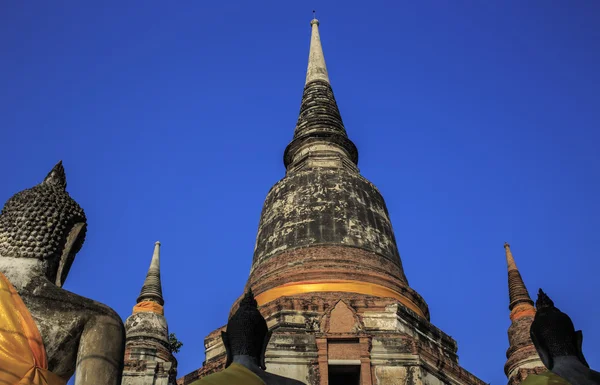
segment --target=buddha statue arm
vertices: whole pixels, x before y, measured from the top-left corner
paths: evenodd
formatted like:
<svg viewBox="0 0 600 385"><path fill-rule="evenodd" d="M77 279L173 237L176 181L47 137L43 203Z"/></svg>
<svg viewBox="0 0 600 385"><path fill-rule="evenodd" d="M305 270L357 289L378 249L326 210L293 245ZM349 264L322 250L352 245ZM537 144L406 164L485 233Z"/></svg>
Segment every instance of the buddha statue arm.
<svg viewBox="0 0 600 385"><path fill-rule="evenodd" d="M75 385L120 385L123 366L125 333L122 322L118 319L108 316L100 316L91 320L86 324L80 340L77 361Z"/></svg>

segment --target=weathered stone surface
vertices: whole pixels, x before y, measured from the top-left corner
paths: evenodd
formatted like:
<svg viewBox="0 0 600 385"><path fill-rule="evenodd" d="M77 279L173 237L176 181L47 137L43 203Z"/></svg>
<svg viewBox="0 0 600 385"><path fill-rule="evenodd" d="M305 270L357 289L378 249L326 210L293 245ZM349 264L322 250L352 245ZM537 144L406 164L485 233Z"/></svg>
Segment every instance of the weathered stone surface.
<svg viewBox="0 0 600 385"><path fill-rule="evenodd" d="M266 370L290 376L311 385L328 385L330 366L354 365L360 372L360 385L385 384L422 385L421 375L428 373L427 385L458 384L484 385L481 381L458 365L455 342L429 322L429 310L424 300L409 286L403 270L388 212L383 198L375 186L358 173L358 150L348 137L328 79L318 33L318 22L314 19L308 75L294 136L284 153L286 176L269 191L262 210L251 271L245 290L252 289L257 296L261 311L274 335L266 353ZM222 358L218 333L213 332L205 340L207 358L204 367L181 380L180 385L190 384L192 377L202 376L218 369ZM233 304L231 313L236 312L240 299Z"/></svg>
<svg viewBox="0 0 600 385"><path fill-rule="evenodd" d="M66 191L66 176L61 162L59 162L39 185L16 194L7 201L0 215L0 256L7 258L29 258L41 260L47 265L46 271L55 273L60 270L62 276L53 275L48 278L60 286L64 282L75 256L84 243L87 226L86 219L83 209L70 196ZM78 232L66 256L63 252L72 231L76 229L79 224Z"/></svg>
<svg viewBox="0 0 600 385"><path fill-rule="evenodd" d="M176 382L177 362L167 349L163 349L155 344L146 340L141 339L134 342L128 341L125 353L125 364L122 385L144 385L148 384L157 385L174 385Z"/></svg>
<svg viewBox="0 0 600 385"><path fill-rule="evenodd" d="M84 212L66 191L66 178L63 166L59 162L41 184L21 192L9 199L0 215L0 269L15 287L31 314L41 334L48 359L48 369L67 380L74 374L76 365L79 361L75 385L94 384L104 384L117 385L120 381L123 364L124 338L123 324L119 316L107 306L64 290L60 287L65 280L75 257L84 242L87 223Z"/></svg>
<svg viewBox="0 0 600 385"><path fill-rule="evenodd" d="M386 384L395 382L384 382L395 374L402 373L401 384L420 384L421 369L427 370L429 383L434 384L434 377L445 383L484 385L481 381L458 365L457 347L454 341L430 323L415 314L393 299L373 297L344 293L319 293L280 298L261 307L260 312L267 317L267 322L273 334L266 356L267 371L291 377L312 385L323 384L323 375L319 366L320 354L324 354L324 363L331 359L355 359L366 360L373 373L372 384ZM188 384L197 378L219 370L223 355L208 356L203 368L179 380L180 385ZM215 351L220 343L218 330L206 337L205 345ZM371 340L365 357L362 348L357 344L360 339ZM385 322L382 329L371 320L394 318L395 322ZM321 353L316 339L324 339L328 347ZM412 373L407 381L406 373Z"/></svg>
<svg viewBox="0 0 600 385"><path fill-rule="evenodd" d="M311 34L311 40L307 73L306 78L306 84L312 81L319 80L329 83L329 79L325 61L318 28L319 24L318 20L315 17L311 22L312 31Z"/></svg>
<svg viewBox="0 0 600 385"><path fill-rule="evenodd" d="M418 376L414 374L419 372L419 367L415 366L377 366L374 371L375 375L375 379L374 384L381 385L416 385L415 378ZM427 384L430 385L439 385L437 384Z"/></svg>
<svg viewBox="0 0 600 385"><path fill-rule="evenodd" d="M307 83L304 88L299 115L294 134L294 139L305 137L311 133L320 132L329 132L348 137L331 86L327 81L318 80Z"/></svg>
<svg viewBox="0 0 600 385"><path fill-rule="evenodd" d="M530 297L528 291L514 260L509 244L505 243L504 245L506 256L508 271L509 302L509 310L512 311L515 306L526 304L533 306L533 302Z"/></svg>
<svg viewBox="0 0 600 385"><path fill-rule="evenodd" d="M525 316L514 320L509 327L508 331L509 347L506 354L508 359L513 353L513 352L527 346L533 346L529 331L533 318L532 316Z"/></svg>
<svg viewBox="0 0 600 385"><path fill-rule="evenodd" d="M401 267L400 257L397 249L395 237L384 200L376 188L359 174L341 170L324 169L301 172L286 177L275 185L267 195L260 221L252 268L279 253L301 247L328 244L358 247L379 254ZM402 272L401 280L407 281Z"/></svg>
<svg viewBox="0 0 600 385"><path fill-rule="evenodd" d="M142 339L152 340L168 349L168 327L165 317L159 314L148 312L140 312L133 314L127 318L125 325L127 333L127 340Z"/></svg>
<svg viewBox="0 0 600 385"><path fill-rule="evenodd" d="M508 270L509 305L511 324L508 330L509 347L506 354L507 360L504 366L504 370L509 380L509 385L517 385L526 378L529 373L544 372L546 369L540 359L531 340L530 333L530 328L534 318L536 311L514 259L509 244L504 244Z"/></svg>
<svg viewBox="0 0 600 385"><path fill-rule="evenodd" d="M330 333L355 333L364 328L355 312L347 305L345 301L340 300L326 317L326 322L322 322L322 331Z"/></svg>
<svg viewBox="0 0 600 385"><path fill-rule="evenodd" d="M421 382L424 385L445 385L449 382L443 380L426 370L421 370L420 376ZM413 378L415 377L413 374Z"/></svg>
<svg viewBox="0 0 600 385"><path fill-rule="evenodd" d="M353 142L348 139L331 86L328 82L320 80L308 82L304 89L299 116L292 141L287 147L284 153L284 164L289 171L293 170L301 160L302 156L307 154L302 151L309 143L322 143L323 147L313 152L328 151L337 151L349 160L348 168L356 170L356 166L358 162L358 152Z"/></svg>
<svg viewBox="0 0 600 385"><path fill-rule="evenodd" d="M257 295L269 289L293 282L341 279L378 284L389 288L405 297L418 308L425 318L429 319L429 311L424 299L402 280L403 274L401 267L389 259L361 248L345 246L327 245L317 245L319 246L304 247L283 252L258 265L251 273L246 287L252 287ZM237 302L232 306L232 311L236 310Z"/></svg>
<svg viewBox="0 0 600 385"><path fill-rule="evenodd" d="M138 295L137 302L139 303L143 301L152 301L157 303L162 306L164 303L162 292L162 287L160 275L160 248L161 244L157 241L155 244L152 260L139 296Z"/></svg>
<svg viewBox="0 0 600 385"><path fill-rule="evenodd" d="M168 325L164 315L162 289L160 277L160 242L156 242L150 266L132 315L128 317L125 323L126 335L125 366L123 373L122 385L172 385L176 384L177 366L177 361L170 350Z"/></svg>

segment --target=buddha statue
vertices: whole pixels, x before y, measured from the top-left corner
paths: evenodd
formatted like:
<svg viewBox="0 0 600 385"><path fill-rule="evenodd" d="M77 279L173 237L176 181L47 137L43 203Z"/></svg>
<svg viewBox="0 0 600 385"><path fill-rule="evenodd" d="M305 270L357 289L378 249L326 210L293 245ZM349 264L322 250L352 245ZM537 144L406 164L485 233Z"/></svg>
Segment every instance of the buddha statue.
<svg viewBox="0 0 600 385"><path fill-rule="evenodd" d="M86 231L86 218L83 210L66 191L67 184L63 165L60 161L40 184L16 194L6 202L0 216L0 383L31 384L65 384L76 372L75 385L120 385L124 353L124 329L121 318L111 308L90 299L79 296L62 288L74 259L84 242Z"/></svg>
<svg viewBox="0 0 600 385"><path fill-rule="evenodd" d="M540 375L529 375L521 385L547 384L594 385L600 385L600 373L590 369L582 351L583 336L582 331L576 331L570 317L555 307L553 302L540 288L536 304L537 311L530 328L531 338L541 360L549 371Z"/></svg>
<svg viewBox="0 0 600 385"><path fill-rule="evenodd" d="M274 374L266 371L265 358L266 349L272 333L268 329L266 321L259 311L257 303L251 290L249 290L241 301L238 309L228 321L226 332L222 332L222 337L227 354L226 367L223 371L212 374L194 382L190 385L304 385L303 382Z"/></svg>

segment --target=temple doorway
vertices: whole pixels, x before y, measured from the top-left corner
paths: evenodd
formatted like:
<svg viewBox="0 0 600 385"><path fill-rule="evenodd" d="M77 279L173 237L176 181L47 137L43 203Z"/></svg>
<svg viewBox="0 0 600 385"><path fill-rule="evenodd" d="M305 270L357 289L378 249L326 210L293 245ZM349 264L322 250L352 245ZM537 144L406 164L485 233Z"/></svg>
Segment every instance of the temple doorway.
<svg viewBox="0 0 600 385"><path fill-rule="evenodd" d="M328 370L328 385L360 385L360 365L329 365Z"/></svg>

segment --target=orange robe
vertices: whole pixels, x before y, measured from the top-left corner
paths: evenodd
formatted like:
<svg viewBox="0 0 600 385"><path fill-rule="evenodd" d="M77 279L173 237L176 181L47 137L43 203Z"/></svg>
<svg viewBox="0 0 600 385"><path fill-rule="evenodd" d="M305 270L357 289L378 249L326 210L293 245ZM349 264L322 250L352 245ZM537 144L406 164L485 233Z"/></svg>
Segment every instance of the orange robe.
<svg viewBox="0 0 600 385"><path fill-rule="evenodd" d="M21 385L65 385L66 381L48 370L47 358L41 335L31 315L16 290L5 276L0 272L0 384Z"/></svg>

